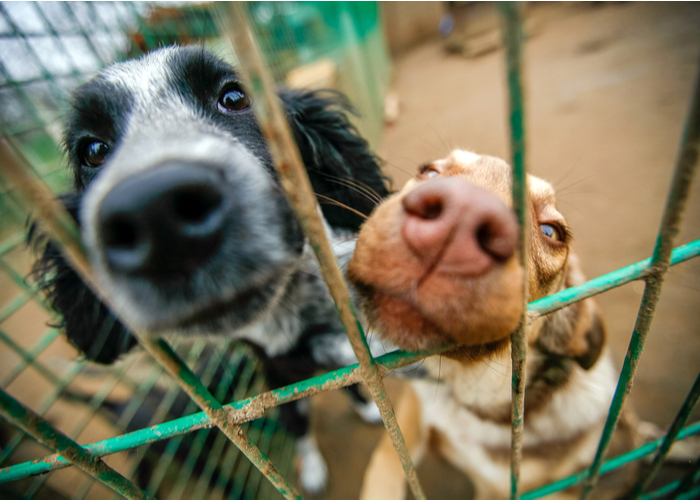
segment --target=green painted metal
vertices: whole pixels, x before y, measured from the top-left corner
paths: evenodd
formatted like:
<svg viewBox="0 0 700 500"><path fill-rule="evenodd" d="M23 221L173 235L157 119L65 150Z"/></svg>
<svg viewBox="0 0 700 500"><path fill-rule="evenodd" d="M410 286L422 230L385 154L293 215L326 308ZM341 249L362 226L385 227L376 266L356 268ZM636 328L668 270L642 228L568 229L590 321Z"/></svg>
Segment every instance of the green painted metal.
<svg viewBox="0 0 700 500"><path fill-rule="evenodd" d="M682 481L675 481L660 488L641 497L641 500L650 500L663 497L673 492L673 500L697 500L700 496L700 485L680 493L677 489L682 483Z"/></svg>
<svg viewBox="0 0 700 500"><path fill-rule="evenodd" d="M59 383L60 378L47 368L42 363L36 362L30 352L27 351L14 341L7 333L0 329L0 342L4 343L18 355L24 363L32 365L40 374L55 385Z"/></svg>
<svg viewBox="0 0 700 500"><path fill-rule="evenodd" d="M670 251L669 232L673 232L674 222L665 220L662 226L653 258L600 277L581 286L566 290L560 293L529 304L528 310L530 318L548 313L575 302L637 279L645 279L649 283L645 292L645 298L650 299L643 303L643 308L658 299L658 290L665 260L668 256L662 253ZM116 450L103 452L101 456L124 449L129 449L172 436L180 436L195 429L200 429L214 424L203 412L174 421L158 424L153 427L86 446L85 449L97 453L97 450ZM286 402L305 397L319 391L342 387L360 379L360 365L356 365L268 393L262 396L273 396L270 400L260 406L260 410L253 417L262 415L265 410ZM514 89L510 84L517 83L519 68L510 64L514 61L519 66L520 60L517 54L511 59L512 54L509 50L509 88L511 92L511 106L515 100L519 99L519 103L515 108L511 107L511 126L513 145L514 185L514 197L516 201L523 186L515 187L524 177L524 131L522 111L523 97L519 84ZM25 149L29 143L47 150L32 160L34 165L38 165L37 172L45 178L56 176L56 183L60 182L59 176L63 176L63 172L50 166L49 158L57 152L45 148L46 136L42 117L23 93L19 92L21 97L27 101L29 122L15 128L2 130L6 134L16 135L34 131L42 134L43 139L24 144L13 140L13 147L17 148L22 145ZM23 293L17 296L0 310L0 322L9 317L30 300L36 300L33 295L34 290L23 281L20 275L0 261L0 269L12 280L23 289ZM19 351L12 346L9 347L20 354L21 361L13 370L8 378L10 382L28 365L36 362L36 358L56 337L56 330L46 332L31 349ZM395 352L377 359L378 363L388 369L403 366L436 352L411 353ZM359 56L359 51L365 50L361 45L368 36L369 31L355 27L348 32L347 16L339 16L340 23L335 27L357 42L353 46L356 51L355 56ZM244 421L241 410L249 409L262 402L263 397L244 399L222 407L230 412L232 420L237 424ZM265 418L257 420L253 431L261 440L261 452L279 438L272 438L268 431L274 426L266 413ZM78 364L76 370L66 377L54 377L50 380L57 388L42 404L41 412L46 411L57 398L83 364ZM517 390L523 379L517 376L519 369L514 366L514 378L513 382L514 392L514 428L513 451L517 454L517 440L515 430L522 420L522 411L518 411L517 399L523 395ZM673 265L700 254L700 240L676 249L671 256L670 264ZM24 237L22 233L14 233L9 238L2 234L4 241L0 242L0 256L7 254L21 244ZM27 473L27 464L21 464L0 470L0 484L13 474L18 478L40 473L40 472ZM164 30L156 32L145 27L146 35L152 48L158 45L159 36L177 37L176 29L171 26ZM240 471L238 483L239 491L253 494L258 488L257 480L245 485L246 471ZM54 464L42 469L47 463L40 465L41 472L62 468L71 464L60 457L53 456L43 460L54 459ZM134 392L133 406L125 413L133 412L148 387L148 383L154 382L152 378ZM7 459L17 447L23 435L17 434L3 453L3 459ZM21 92L21 87L10 79L0 63L0 81ZM518 461L517 457L512 462L513 477L512 486L512 496L517 498L517 465ZM85 31L81 31L96 58L103 64L105 62ZM90 403L90 408L95 409L106 393L108 385L105 385ZM603 463L598 472L604 473L612 469L610 464L617 464L621 456ZM691 498L693 494L698 495L698 491L693 490L692 476L688 475L691 479L685 492L680 498ZM663 443L657 442L654 448L645 454L651 454L661 446L662 448L657 455L657 461L663 456L663 448L671 444L664 441ZM232 458L229 462L231 469L235 466L236 458L242 456L231 446L229 451ZM14 197L7 195L0 184L0 197L4 196L7 201L14 203ZM361 74L369 74L377 68L363 65ZM513 352L520 350L518 337L513 336ZM641 455L634 453L646 447L642 447L627 457L628 461L638 459ZM505 5L504 9L507 17L509 11L516 14L514 5ZM670 441L675 427L679 428L682 424L674 423L666 439ZM52 76L45 71L37 81L50 80ZM34 487L27 493L30 497L43 483L36 482ZM63 5L70 18L76 19L71 9ZM692 127L686 127L686 137L693 137ZM679 433L679 437L685 437L693 425ZM511 27L517 35L520 28L517 21ZM518 355L514 355L513 364L525 360ZM581 474L574 485L586 479L586 473ZM352 6L342 5L338 9L344 12L349 10ZM99 26L103 24L99 16L95 14L94 19ZM683 486L687 481L672 483L672 487ZM659 495L660 489L641 498L652 498L648 495ZM128 8L139 18L134 6L129 4ZM206 400L208 393L198 393L197 396ZM635 335L642 331L645 325L640 328L635 327ZM72 72L73 76L81 76L73 67ZM7 18L2 6L0 6L0 14ZM248 471L250 468L249 462L243 461ZM369 365L376 366L370 356ZM290 444L289 450L290 456L294 448ZM56 37L57 33L53 31L48 34ZM642 318L642 322L650 320L650 317ZM522 224L525 218L518 214ZM264 454L260 463L265 464ZM205 484L201 477L198 484ZM185 471L185 475L189 475L191 469ZM217 443L226 443L222 438ZM521 115L517 116L518 105ZM629 378L630 385L634 370ZM208 465L211 472L214 465ZM523 168L519 171L519 161ZM636 349L641 354L641 346ZM45 481L48 476L44 476L41 480ZM371 104L375 105L382 102L378 101ZM75 23L82 30L82 25ZM50 89L55 93L55 86ZM526 493L522 498L529 498ZM630 362L635 363L638 357ZM41 11L40 16L46 18ZM94 6L88 7L94 11ZM507 34L513 30L507 29ZM623 366L623 376L626 371ZM171 449L173 453L177 446ZM14 26L15 33L19 33ZM516 127L520 123L520 130ZM0 206L0 210L7 208ZM658 288L653 291L652 286ZM673 489L666 489L669 493ZM520 51L521 45L516 48ZM603 456L604 451L598 454ZM137 386L129 384L132 388ZM76 429L83 428L78 425ZM517 80L512 80L513 75ZM519 153L521 158L516 158ZM636 341L634 335L632 341ZM630 351L634 351L630 345ZM519 44L521 39L517 38Z"/></svg>
<svg viewBox="0 0 700 500"><path fill-rule="evenodd" d="M360 364L359 375L367 387L378 408L388 434L395 448L413 494L417 500L423 500L425 496L420 485L417 474L389 399L384 388L382 377L372 356L345 279L326 235L324 225L318 210L318 204L296 143L269 72L263 61L259 44L244 4L232 2L229 14L223 22L234 46L239 60L239 73L250 93L254 104L252 108L264 134L284 191L299 220L305 235L318 261L321 273L332 297L355 355ZM341 14L341 24L349 20L347 11Z"/></svg>
<svg viewBox="0 0 700 500"><path fill-rule="evenodd" d="M20 232L12 236L7 237L0 245L0 257L1 257L15 249L24 242L26 238L25 234Z"/></svg>
<svg viewBox="0 0 700 500"><path fill-rule="evenodd" d="M526 277L528 260L527 253L528 245L527 241L528 209L526 171L525 106L525 101L522 84L522 50L524 39L522 17L523 4L512 2L503 2L498 4L503 20L503 30L506 49L507 82L509 94L509 115L512 168L512 194L513 204L518 224L518 247L520 264ZM521 291L522 295L522 313L518 327L511 335L512 381L512 402L511 417L512 429L510 463L510 500L518 500L518 486L522 453L522 439L524 424L525 371L527 348L527 280L523 280Z"/></svg>
<svg viewBox="0 0 700 500"><path fill-rule="evenodd" d="M193 415L157 425L153 427L96 443L85 447L98 456L102 456L130 449L211 425L203 412ZM592 280L581 286L565 290L557 294L532 303L530 309L542 315L563 307L561 302L570 303L572 289L583 298L617 287L639 278L647 272L650 265L650 259L646 260ZM354 365L270 392L277 398L277 404L282 404L303 397L306 393L349 379L351 373L360 365ZM16 465L12 467L0 470L0 483L38 474L65 467L70 464L60 459L52 460L48 458L43 461ZM408 353L399 351L377 358L377 362L388 369L395 369L407 365L435 352ZM676 265L700 254L700 240L675 249L672 255L671 264ZM239 411L251 403L253 397L227 405Z"/></svg>
<svg viewBox="0 0 700 500"><path fill-rule="evenodd" d="M699 486L695 483L700 479L700 457L695 459L695 463L693 467L679 483L674 493L677 498L692 491L694 486Z"/></svg>
<svg viewBox="0 0 700 500"><path fill-rule="evenodd" d="M605 473L610 472L632 462L652 454L658 450L663 443L664 438L660 438L631 451L608 460L603 463L600 469L601 473ZM584 482L588 476L588 471L584 471L579 473L569 476L538 489L532 490L521 495L521 500L532 500L550 495ZM678 434L678 439L681 440L687 437L700 434L700 421L681 430Z"/></svg>
<svg viewBox="0 0 700 500"><path fill-rule="evenodd" d="M4 322L8 318L23 306L28 303L32 298L23 292L19 292L12 300L3 306L0 310L0 323Z"/></svg>
<svg viewBox="0 0 700 500"><path fill-rule="evenodd" d="M201 381L179 357L164 340L153 340L146 337L140 337L139 342L165 369L169 373L176 379L181 387L197 404L217 426L275 486L286 499L300 499L301 497L294 487L276 468L241 429L239 424L230 418L229 414L207 389Z"/></svg>
<svg viewBox="0 0 700 500"><path fill-rule="evenodd" d="M700 66L699 64L688 111L680 143L678 156L651 261L650 274L645 278L646 284L632 336L615 393L597 451L581 494L581 500L587 500L597 481L601 464L619 418L624 402L631 389L636 371L660 296L664 275L669 266L673 247L673 241L678 232L681 218L697 166L700 147Z"/></svg>
<svg viewBox="0 0 700 500"><path fill-rule="evenodd" d="M9 422L18 427L41 443L59 452L64 458L84 471L102 482L113 490L130 499L141 499L154 498L141 490L134 484L106 465L100 458L95 456L72 440L52 427L50 423L37 414L25 407L4 391L0 389L0 414Z"/></svg>
<svg viewBox="0 0 700 500"><path fill-rule="evenodd" d="M55 328L50 328L43 333L33 346L31 350L20 353L21 360L0 383L0 387L7 387L17 378L28 365L39 366L35 359L59 337L59 331ZM0 330L0 336L5 334Z"/></svg>
<svg viewBox="0 0 700 500"><path fill-rule="evenodd" d="M528 309L542 315L552 312L572 303L623 285L643 277L649 269L652 260L648 259L594 279L582 285L564 290L558 293L531 303ZM117 437L104 440L85 447L99 457L131 449L212 425L204 413L201 412ZM305 397L320 390L343 387L357 381L352 374L359 369L359 363L274 390L257 397L274 402L271 406L283 404ZM56 457L47 457L40 461L23 463L0 470L0 484L6 482L66 467L68 463ZM441 350L412 352L395 351L377 358L376 361L387 370L393 370L407 366L422 359L427 356L434 355L453 346L445 346ZM674 249L671 258L671 265L677 265L700 255L700 239ZM250 397L224 406L235 410L242 410L252 405L256 397Z"/></svg>
<svg viewBox="0 0 700 500"><path fill-rule="evenodd" d="M86 363L84 361L75 364L71 370L63 377L61 378L59 383L50 394L45 397L41 402L38 408L38 413L43 416L52 406L64 390ZM0 458L0 464L5 463L12 455L25 438L25 433L17 433L2 451Z"/></svg>
<svg viewBox="0 0 700 500"><path fill-rule="evenodd" d="M579 301L594 296L636 280L644 279L652 271L652 259L646 259L591 280L579 286L568 288L556 294L542 298L529 304L528 310L539 315L550 313ZM670 265L673 266L700 255L700 239L675 248L671 255Z"/></svg>
<svg viewBox="0 0 700 500"><path fill-rule="evenodd" d="M669 452L671 447L676 440L678 433L685 424L697 402L700 397L700 374L699 374L688 395L667 433L661 446L655 457L650 470L644 471L644 475L640 477L630 493L630 497L633 499L639 498L647 489L660 469Z"/></svg>
<svg viewBox="0 0 700 500"><path fill-rule="evenodd" d="M0 161L5 177L14 183L29 211L34 210L38 217L46 226L60 251L85 283L89 285L100 299L109 306L111 302L109 297L93 280L84 245L75 223L62 205L55 199L46 185L35 175L31 175L33 169L24 158L20 151L12 151L12 146L4 139L0 137ZM276 469L249 438L243 433L238 424L234 422L201 382L164 341L150 339L146 332L141 332L138 337L142 347L175 378L181 387L198 405L207 415L241 450L276 487L288 499L300 498L294 487ZM129 326L129 322L120 317L125 326Z"/></svg>

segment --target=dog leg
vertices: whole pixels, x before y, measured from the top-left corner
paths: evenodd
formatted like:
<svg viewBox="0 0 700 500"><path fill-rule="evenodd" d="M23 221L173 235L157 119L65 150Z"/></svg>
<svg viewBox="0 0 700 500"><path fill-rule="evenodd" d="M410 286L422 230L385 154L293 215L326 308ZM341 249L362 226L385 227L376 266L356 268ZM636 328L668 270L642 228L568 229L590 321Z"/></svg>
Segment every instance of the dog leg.
<svg viewBox="0 0 700 500"><path fill-rule="evenodd" d="M308 493L315 494L324 491L328 483L328 469L324 458L320 451L315 437L310 428L310 416L311 404L308 398L280 406L279 420L288 431L296 437L295 452L297 473L300 487Z"/></svg>
<svg viewBox="0 0 700 500"><path fill-rule="evenodd" d="M295 451L296 451L299 484L303 490L313 495L320 493L326 489L328 482L328 470L327 465L319 449L315 436L311 433L297 439Z"/></svg>
<svg viewBox="0 0 700 500"><path fill-rule="evenodd" d="M363 479L363 484L360 496L360 500L400 500L406 498L406 481L404 472L396 451L388 435L384 434L378 446L373 453ZM419 399L411 386L406 386L396 408L396 418L401 429L408 449L414 464L418 463L425 452L428 434L421 421L421 407Z"/></svg>

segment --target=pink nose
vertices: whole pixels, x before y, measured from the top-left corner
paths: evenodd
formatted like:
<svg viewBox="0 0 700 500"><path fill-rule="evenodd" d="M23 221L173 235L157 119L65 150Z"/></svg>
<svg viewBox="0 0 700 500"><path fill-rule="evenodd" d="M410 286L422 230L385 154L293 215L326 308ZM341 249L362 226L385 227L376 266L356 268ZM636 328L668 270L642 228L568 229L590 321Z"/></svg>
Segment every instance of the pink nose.
<svg viewBox="0 0 700 500"><path fill-rule="evenodd" d="M441 272L471 277L475 277L487 273L495 263L505 261L515 253L517 241L517 224L514 214L496 195L465 180L454 177L442 177L425 183L412 191L403 200L405 218L401 229L404 240L420 259Z"/></svg>

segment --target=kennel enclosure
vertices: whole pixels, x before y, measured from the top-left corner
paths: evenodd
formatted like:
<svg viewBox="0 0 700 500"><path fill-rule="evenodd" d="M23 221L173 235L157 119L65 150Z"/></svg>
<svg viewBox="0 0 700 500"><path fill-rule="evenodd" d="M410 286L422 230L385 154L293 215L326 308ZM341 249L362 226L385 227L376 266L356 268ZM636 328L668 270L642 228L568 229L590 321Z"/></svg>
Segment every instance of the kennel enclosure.
<svg viewBox="0 0 700 500"><path fill-rule="evenodd" d="M273 485L286 498L300 497L287 477L292 445L273 417L275 406L322 391L365 381L379 405L388 431L392 434L415 497L424 498L383 388L382 377L389 370L408 365L431 353L391 353L375 359L369 353L364 336L355 319L347 288L321 230L314 199L300 188L307 182L280 108L269 92L273 81L335 81L343 64L350 64L370 89L365 97L351 99L365 112L366 125L357 125L374 142L381 127L381 98L386 89L388 65L364 55L377 40L377 21L363 32L362 15L346 5L338 8L334 23L324 17L302 16L293 29L260 28L276 18L275 6L259 4L225 6L221 22L205 9L193 8L184 14L166 8L155 16L136 4L117 4L122 28L113 29L97 14L87 18L100 20L108 38L101 38L81 24L79 11L96 7L57 4L50 9L63 9L63 28L38 5L33 5L34 15L48 27L34 40L37 26L20 26L4 4L0 8L2 41L29 62L27 68L13 67L3 58L0 73L0 91L4 96L2 155L3 190L0 205L3 221L12 218L16 223L0 226L0 264L18 291L0 310L0 339L18 359L3 379L0 406L3 417L58 453L52 456L8 466L0 470L0 482L7 483L71 466L78 467L127 498L149 498L158 487L144 491L102 462L101 457L176 436L167 457L173 458L181 439L191 431L215 425L221 430L198 431L217 433L216 446L223 447L229 437L271 482L247 474L230 494L261 496L260 487ZM41 306L41 299L7 258L22 247L26 208L41 216L89 281L89 273L75 229L50 202L48 186L58 192L68 186L56 165L60 100L65 99L61 85L70 87L122 52L146 50L190 37L184 41L207 39L214 47L224 47L226 35L234 33L237 59L247 74L259 119L267 134L285 186L314 247L360 363L295 385L260 394L262 384L248 355L232 347L231 366L237 367L223 383L239 378L241 392L224 405L207 388L207 368L201 376L191 369L206 347L197 345L187 352L162 341L142 340L142 344L156 361L154 371L144 380L130 380L126 368L120 375L135 396L144 396L152 388L164 383L166 397L158 415L165 417L167 402L173 400L181 387L203 411L174 420L164 421L120 436L84 445L59 433L38 414L50 409L86 364L80 361L59 377L40 357L58 337L57 329L48 329L32 346L23 346L3 330L3 322L32 300ZM684 425L700 393L700 381L695 383L665 438L604 462L606 448L632 383L667 268L700 255L700 240L674 249L673 240L696 166L700 136L700 86L696 83L681 141L676 168L652 257L528 305L522 323L636 279L645 281L645 290L624 366L595 461L588 470L532 492L517 492L523 418L524 328L513 335L513 397L512 498L537 498L582 483L582 498L589 497L599 475L655 452L653 471L637 484L634 497L655 498L668 493L677 498L695 498L700 492L697 467L684 479L651 493L644 492L674 441L700 432L700 423ZM515 206L522 226L525 217L525 97L522 90L522 24L519 8L507 3L501 7L505 25ZM4 390L30 367L55 387L34 413ZM349 55L340 62L327 54L310 54L298 41L322 26L335 26ZM232 458L220 465L212 462L195 484L204 488L218 466L235 474L251 464L230 448ZM93 66L44 61L36 47L53 42L74 61L90 59ZM85 405L94 413L121 379L101 387ZM16 432L2 451L2 467L26 438ZM35 478L23 495L37 496L49 476ZM274 52L280 47L300 54L298 61ZM175 495L183 495L187 485L176 479ZM204 445L204 438L196 435L191 454ZM84 53L72 54L74 40ZM217 359L208 373L212 374L223 361ZM79 498L88 495L88 485L76 494ZM252 373L243 380L237 369ZM84 425L80 421L73 434L77 436ZM136 411L137 397L126 415ZM193 477L191 464L184 476ZM64 28L73 38L62 36ZM167 472L160 469L160 482Z"/></svg>

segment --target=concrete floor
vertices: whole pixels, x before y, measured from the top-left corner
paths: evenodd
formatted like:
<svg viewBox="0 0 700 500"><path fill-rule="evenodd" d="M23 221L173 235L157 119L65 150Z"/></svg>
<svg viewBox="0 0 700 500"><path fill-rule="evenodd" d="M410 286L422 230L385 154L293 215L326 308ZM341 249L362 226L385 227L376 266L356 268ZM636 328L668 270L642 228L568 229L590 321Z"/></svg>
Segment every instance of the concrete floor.
<svg viewBox="0 0 700 500"><path fill-rule="evenodd" d="M636 3L596 6L548 4L535 6L531 12L537 27L526 48L528 170L554 183L561 209L573 229L575 249L581 257L589 279L650 257L673 167L700 48L700 4ZM380 152L398 189L426 161L443 157L453 148L463 148L508 159L504 55L502 49L474 59L446 55L438 39L415 48L394 62L394 87L399 96L401 111L397 122L387 129ZM641 417L665 427L672 421L700 368L700 258L675 267L669 272L632 392L632 403ZM317 430L331 469L331 486L324 499L357 499L364 467L383 429L368 429L352 413L342 395L333 393L316 397L314 403ZM618 367L622 365L643 290L642 283L632 283L597 298L606 315L610 342ZM435 457L430 457L418 470L429 498L470 498L469 481ZM700 238L700 180L696 176L677 242L681 244ZM400 383L391 383L392 394L398 393Z"/></svg>

